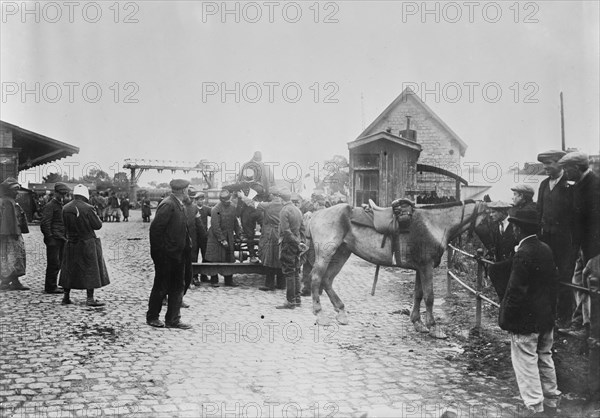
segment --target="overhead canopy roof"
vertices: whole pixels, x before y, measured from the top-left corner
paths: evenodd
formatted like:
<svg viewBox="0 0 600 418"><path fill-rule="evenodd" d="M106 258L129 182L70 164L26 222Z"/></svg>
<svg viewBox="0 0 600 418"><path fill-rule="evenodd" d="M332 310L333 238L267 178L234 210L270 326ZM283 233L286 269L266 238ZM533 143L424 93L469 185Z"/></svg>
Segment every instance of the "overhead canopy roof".
<svg viewBox="0 0 600 418"><path fill-rule="evenodd" d="M0 120L0 126L5 129L10 129L12 132L13 148L19 148L19 171L41 165L79 153L79 148L71 145L48 137L22 128L17 126Z"/></svg>

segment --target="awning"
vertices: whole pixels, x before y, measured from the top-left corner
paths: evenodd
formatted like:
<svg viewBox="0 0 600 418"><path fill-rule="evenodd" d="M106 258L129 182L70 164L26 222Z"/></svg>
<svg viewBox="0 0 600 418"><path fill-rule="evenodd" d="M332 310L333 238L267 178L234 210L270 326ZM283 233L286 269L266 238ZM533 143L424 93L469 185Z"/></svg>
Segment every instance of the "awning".
<svg viewBox="0 0 600 418"><path fill-rule="evenodd" d="M4 129L12 130L13 148L18 149L19 163L18 171L20 171L61 159L79 153L79 148L71 145L45 136L22 128L17 126L0 120L0 126Z"/></svg>

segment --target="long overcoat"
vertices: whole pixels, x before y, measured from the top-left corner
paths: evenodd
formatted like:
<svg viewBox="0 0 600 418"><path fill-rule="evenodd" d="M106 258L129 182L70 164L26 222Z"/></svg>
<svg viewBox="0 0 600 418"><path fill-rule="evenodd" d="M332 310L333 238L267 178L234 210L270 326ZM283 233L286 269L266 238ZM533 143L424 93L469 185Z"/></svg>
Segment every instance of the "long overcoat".
<svg viewBox="0 0 600 418"><path fill-rule="evenodd" d="M232 204L226 206L221 201L212 208L210 226L208 233L206 260L210 262L235 262L234 251L234 237L242 235L236 217L236 207ZM223 240L227 240L227 246L220 245Z"/></svg>
<svg viewBox="0 0 600 418"><path fill-rule="evenodd" d="M75 199L64 206L62 215L67 241L64 250L59 281L59 285L67 289L93 289L105 286L110 283L106 266L104 261L100 239L96 235L94 231L102 228L102 222L98 216L94 207L83 200Z"/></svg>
<svg viewBox="0 0 600 418"><path fill-rule="evenodd" d="M259 204L257 208L262 215L263 222L261 228L261 235L259 241L259 257L265 267L277 268L281 267L279 255L279 234L280 214L283 204L279 201L273 202L264 202Z"/></svg>

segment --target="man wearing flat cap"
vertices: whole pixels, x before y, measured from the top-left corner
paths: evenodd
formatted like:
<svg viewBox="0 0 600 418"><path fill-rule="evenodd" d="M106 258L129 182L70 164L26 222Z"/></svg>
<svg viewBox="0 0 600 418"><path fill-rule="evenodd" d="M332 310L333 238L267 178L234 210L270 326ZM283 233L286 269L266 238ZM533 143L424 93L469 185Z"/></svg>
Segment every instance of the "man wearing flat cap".
<svg viewBox="0 0 600 418"><path fill-rule="evenodd" d="M219 203L212 208L210 227L208 231L208 236L206 256L206 262L211 263L217 263L222 262L231 263L235 262L234 248L235 244L235 237L240 237L241 233L236 214L236 205L232 204L232 195L229 190L224 189L220 192L219 199ZM224 277L224 285L230 287L236 287L231 274ZM211 283L213 287L218 287L218 275L211 276Z"/></svg>
<svg viewBox="0 0 600 418"><path fill-rule="evenodd" d="M292 193L286 188L282 188L279 194L283 203L283 206L280 213L279 236L280 255L281 269L286 281L286 302L282 305L275 307L278 309L293 309L301 304L301 293L299 273L300 265L300 255L306 248L304 232L304 226L302 220L302 214L298 208L291 202Z"/></svg>
<svg viewBox="0 0 600 418"><path fill-rule="evenodd" d="M191 240L186 220L186 214L183 203L190 181L179 179L175 179L170 182L172 193L160 202L157 208L155 216L150 226L150 250L155 269L155 275L154 282L150 296L146 318L148 325L161 328L165 326L169 328L190 329L191 325L181 321L180 313L184 292L186 271L191 268ZM166 295L168 303L164 322L159 319L163 300Z"/></svg>
<svg viewBox="0 0 600 418"><path fill-rule="evenodd" d="M558 284L558 273L550 247L538 239L536 235L539 227L537 211L529 209L518 209L509 219L518 243L512 262L512 267L508 281L500 277L490 277L501 301L499 313L499 326L510 333L511 343L511 359L521 397L528 411L533 414L556 411L561 393L558 389L552 354L553 336L556 307L556 296Z"/></svg>
<svg viewBox="0 0 600 418"><path fill-rule="evenodd" d="M559 150L551 150L539 154L537 158L542 164L548 177L541 182L538 192L537 206L540 222L540 239L551 247L559 273L559 282L570 283L572 278L575 261L575 255L572 242L572 219L573 215L572 198L572 189L569 185L564 171L558 161L567 153ZM569 325L574 306L574 298L572 290L565 286L559 286L558 294L557 319L561 327Z"/></svg>
<svg viewBox="0 0 600 418"><path fill-rule="evenodd" d="M591 171L589 167L589 158L587 154L580 152L571 152L560 159L559 163L563 168L569 180L574 181L573 192L573 244L578 256L572 283L587 288L588 284L584 279L582 272L584 267L589 261L600 253L600 180L597 174ZM590 325L590 299L586 293L576 292L577 311L574 315L572 327L575 331L581 324L583 328L583 334L588 334Z"/></svg>
<svg viewBox="0 0 600 418"><path fill-rule="evenodd" d="M8 290L27 290L31 289L20 282L19 277L25 275L26 265L26 253L25 246L22 234L29 232L24 211L15 200L18 194L20 186L16 179L9 177L0 184L0 288Z"/></svg>
<svg viewBox="0 0 600 418"><path fill-rule="evenodd" d="M511 188L513 195L512 199L513 207L509 209L509 215L513 215L517 210L526 209L533 210L537 210L536 202L533 202L534 190L531 186L524 184L520 184Z"/></svg>
<svg viewBox="0 0 600 418"><path fill-rule="evenodd" d="M58 276L61 266L64 245L66 241L65 230L62 214L63 206L65 202L65 198L71 190L65 183L56 183L54 187L54 193L53 197L44 208L42 216L40 228L44 236L44 242L46 246L47 264L44 289L45 293L54 294L61 294L64 292L57 286Z"/></svg>

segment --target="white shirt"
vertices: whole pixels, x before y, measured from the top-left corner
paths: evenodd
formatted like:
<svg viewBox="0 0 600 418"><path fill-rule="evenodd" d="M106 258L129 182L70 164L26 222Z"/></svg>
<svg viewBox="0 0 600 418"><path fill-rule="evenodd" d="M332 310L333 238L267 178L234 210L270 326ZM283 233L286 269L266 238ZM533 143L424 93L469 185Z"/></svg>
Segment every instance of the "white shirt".
<svg viewBox="0 0 600 418"><path fill-rule="evenodd" d="M549 181L549 187L552 192L553 189L559 181L560 181L564 174L564 172L565 171L561 170L560 175L555 179L550 178Z"/></svg>
<svg viewBox="0 0 600 418"><path fill-rule="evenodd" d="M509 225L508 217L507 217L502 221L500 223L501 232L502 234L506 233L506 231Z"/></svg>

